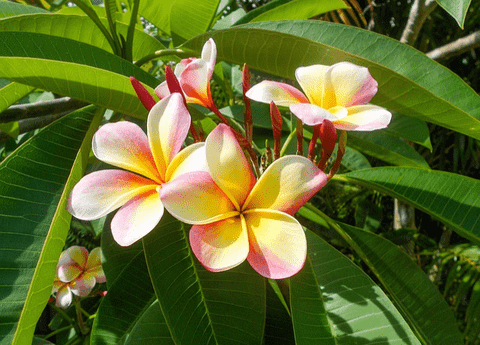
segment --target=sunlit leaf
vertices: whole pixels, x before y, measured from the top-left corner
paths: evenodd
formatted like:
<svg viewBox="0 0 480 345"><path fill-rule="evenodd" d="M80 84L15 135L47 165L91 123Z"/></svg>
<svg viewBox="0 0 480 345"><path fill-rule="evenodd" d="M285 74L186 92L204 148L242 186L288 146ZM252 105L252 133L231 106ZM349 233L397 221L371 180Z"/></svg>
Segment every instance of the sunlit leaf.
<svg viewBox="0 0 480 345"><path fill-rule="evenodd" d="M13 16L30 13L49 13L49 12L41 8L33 6L29 6L9 1L0 1L0 18L8 17Z"/></svg>
<svg viewBox="0 0 480 345"><path fill-rule="evenodd" d="M244 17L234 24L237 25L252 22L280 20L305 19L308 19L316 16L320 14L339 9L347 8L346 3L340 0L289 0L274 0L251 11Z"/></svg>
<svg viewBox="0 0 480 345"><path fill-rule="evenodd" d="M463 337L456 326L455 317L441 294L418 265L402 250L388 240L369 232L343 224L339 224L358 247L358 253L367 264L384 286L404 316L419 334L421 339L427 344L437 345L463 344Z"/></svg>
<svg viewBox="0 0 480 345"><path fill-rule="evenodd" d="M248 24L201 35L185 43L185 46L199 52L208 37L213 37L217 44L218 52L218 59L242 65L246 63L254 69L284 78L294 80L295 68L316 64L329 65L346 60L369 68L372 75L379 82L379 90L371 102L402 114L440 125L467 135L480 139L480 97L461 78L416 50L390 38L358 28L319 21L273 21Z"/></svg>
<svg viewBox="0 0 480 345"><path fill-rule="evenodd" d="M295 332L297 344L304 344L318 343L346 345L355 344L388 344L393 343L412 344L420 344L399 312L381 289L357 266L353 262L312 232L307 231L307 236L311 269L308 264L305 271L299 274L308 275L308 279L298 279L292 278L292 316L294 320Z"/></svg>
<svg viewBox="0 0 480 345"><path fill-rule="evenodd" d="M7 18L0 20L0 31L18 31L40 33L48 35L67 38L92 45L107 51L113 53L110 45L97 26L93 23L91 19L85 15L58 13L50 13L46 14L32 14ZM133 59L137 60L157 50L164 49L164 46L158 40L144 32L143 30L135 29L133 45ZM116 26L117 32L121 34L125 37L127 36L128 25L117 21ZM108 25L107 19L99 18L104 25Z"/></svg>
<svg viewBox="0 0 480 345"><path fill-rule="evenodd" d="M480 243L480 227L478 226L480 217L480 181L469 177L446 172L412 168L382 167L351 172L333 177L338 180L358 183L373 188L405 201L436 218L446 224L462 236L476 243Z"/></svg>
<svg viewBox="0 0 480 345"><path fill-rule="evenodd" d="M239 339L248 344L262 344L265 315L265 279L251 269L247 262L233 269L223 272L210 272L201 266L191 252L183 225L168 214L164 214L159 226L143 239L143 243L148 267L155 291L175 344L233 344Z"/></svg>
<svg viewBox="0 0 480 345"><path fill-rule="evenodd" d="M471 2L471 0L436 0L437 3L451 15L463 30L466 15Z"/></svg>
<svg viewBox="0 0 480 345"><path fill-rule="evenodd" d="M5 159L0 166L0 222L2 226L0 232L2 239L0 243L0 297L0 336L4 341L22 345L31 343L35 326L50 296L58 257L62 250L69 227L71 216L66 210L66 202L70 190L83 174L86 164L93 134L100 122L102 113L98 112L95 118L95 107L88 107L71 114L48 126Z"/></svg>
<svg viewBox="0 0 480 345"><path fill-rule="evenodd" d="M103 50L87 44L63 38L28 32L3 32L0 41L0 77L40 88L112 109L131 116L145 118L147 114L146 110L138 99L128 77L132 76L154 88L158 83L156 79L139 68L128 62Z"/></svg>
<svg viewBox="0 0 480 345"><path fill-rule="evenodd" d="M215 16L220 0L204 0L200 1L196 0L176 0L171 8L170 21L170 30L175 44L177 45L195 36L205 32L212 26L213 19Z"/></svg>

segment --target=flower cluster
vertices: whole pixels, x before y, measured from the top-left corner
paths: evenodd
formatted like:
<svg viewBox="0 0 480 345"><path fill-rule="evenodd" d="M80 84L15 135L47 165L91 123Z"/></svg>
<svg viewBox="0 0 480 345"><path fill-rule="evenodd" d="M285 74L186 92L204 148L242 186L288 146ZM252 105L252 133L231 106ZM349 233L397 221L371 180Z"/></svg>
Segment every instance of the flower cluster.
<svg viewBox="0 0 480 345"><path fill-rule="evenodd" d="M303 267L307 251L306 238L301 225L293 216L311 197L321 189L336 170L345 149L345 135L341 136L337 161L327 176L324 172L327 160L334 148L337 137L336 130L370 130L383 128L390 122L391 114L383 108L367 104L377 91L377 84L366 68L343 62L330 66L317 65L297 68L296 77L306 94L287 84L264 80L247 91L250 80L243 80L245 96L255 101L271 103L275 142L275 159L262 173L251 145L251 128L246 128L247 138L230 127L227 120L217 109L211 95L210 84L216 60L216 46L211 38L204 46L200 59L194 58L182 60L173 71L167 70L167 81L159 85L155 91L160 100L157 104L151 95L133 78L132 83L140 99L149 111L146 135L137 125L125 121L103 125L93 138L93 152L97 158L119 168L94 172L84 177L74 188L69 198L68 209L75 217L86 220L97 219L120 207L111 223L113 237L121 246L128 246L153 230L162 217L165 209L181 221L192 225L189 235L192 252L209 271L225 271L247 260L256 271L266 278L280 279L292 276ZM279 156L281 117L276 105L287 106L304 124L314 126L314 137L310 145L309 159L298 155ZM181 149L190 129L196 140L186 102L197 103L213 111L222 122L208 136L204 142L198 142ZM322 141L323 155L318 164L315 157L317 138ZM252 124L250 118L245 121L246 127ZM244 79L248 74L248 69L244 69Z"/></svg>
<svg viewBox="0 0 480 345"><path fill-rule="evenodd" d="M101 262L101 248L94 248L89 254L86 248L78 246L73 246L62 252L58 263L52 293L56 294L56 306L63 308L67 308L72 302L73 295L81 297L85 297L90 294L96 283L102 283L106 281Z"/></svg>

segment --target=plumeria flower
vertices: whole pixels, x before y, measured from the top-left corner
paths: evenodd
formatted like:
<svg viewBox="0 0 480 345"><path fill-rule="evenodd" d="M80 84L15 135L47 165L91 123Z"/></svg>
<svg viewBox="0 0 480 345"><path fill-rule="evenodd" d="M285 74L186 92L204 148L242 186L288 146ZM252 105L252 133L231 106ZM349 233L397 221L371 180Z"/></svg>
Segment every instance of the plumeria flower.
<svg viewBox="0 0 480 345"><path fill-rule="evenodd" d="M326 184L326 176L310 160L300 156L286 156L277 160L269 166L257 181L247 160L231 129L223 124L219 124L208 136L205 144L207 164L210 172L193 172L182 175L160 190L160 195L167 210L178 219L193 226L190 231L189 238L193 252L200 262L209 270L214 272L227 270L241 264L246 258L254 269L264 277L278 279L289 277L296 273L303 267L306 257L306 238L302 227L292 215L311 197Z"/></svg>
<svg viewBox="0 0 480 345"><path fill-rule="evenodd" d="M367 131L385 128L391 120L391 113L385 109L368 103L378 91L378 84L369 73L368 69L348 62L341 62L331 66L317 65L297 68L295 74L297 80L305 93L288 84L271 81L263 81L250 89L246 95L253 100L266 103L274 102L280 106L289 106L291 112L306 124L313 126L321 123L325 119L330 120L337 129L353 131Z"/></svg>
<svg viewBox="0 0 480 345"><path fill-rule="evenodd" d="M133 123L125 121L107 124L100 128L93 137L93 152L99 160L129 171L114 169L97 171L83 177L71 192L68 205L69 212L79 219L90 220L101 218L117 208L121 207L113 218L111 224L112 234L116 242L123 246L128 246L143 237L155 227L162 217L164 208L159 196L160 188L183 173L193 170L206 170L204 143L193 144L180 151L182 145L188 133L191 119L180 93L174 93L159 101L150 111L147 121L147 136L140 127Z"/></svg>
<svg viewBox="0 0 480 345"><path fill-rule="evenodd" d="M186 97L187 102L199 104L209 109L215 108L210 89L210 83L215 67L217 51L215 43L211 38L204 44L200 59L196 58L190 58L181 60L176 66L174 72ZM159 98L162 99L170 94L166 81L157 86L155 91Z"/></svg>
<svg viewBox="0 0 480 345"><path fill-rule="evenodd" d="M72 246L63 252L60 257L57 267L53 288L53 293L56 293L56 305L62 308L66 308L72 303L73 294L81 297L85 297L90 294L96 283L102 283L106 281L101 262L101 248L96 248L91 251L90 256L86 248L77 246Z"/></svg>

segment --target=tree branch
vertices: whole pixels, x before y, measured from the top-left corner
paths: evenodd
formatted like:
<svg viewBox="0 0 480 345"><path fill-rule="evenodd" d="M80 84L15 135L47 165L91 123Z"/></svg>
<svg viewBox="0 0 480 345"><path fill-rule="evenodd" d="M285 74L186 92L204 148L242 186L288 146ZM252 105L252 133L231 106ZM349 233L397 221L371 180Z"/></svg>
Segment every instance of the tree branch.
<svg viewBox="0 0 480 345"><path fill-rule="evenodd" d="M87 103L67 97L41 102L17 105L12 106L1 113L0 114L0 123L6 123L23 119L42 117L48 115L58 114L63 113L77 109L87 105Z"/></svg>
<svg viewBox="0 0 480 345"><path fill-rule="evenodd" d="M475 48L480 47L480 29L478 31L440 47L433 50L428 53L427 52L427 56L434 60L443 60L463 53Z"/></svg>
<svg viewBox="0 0 480 345"><path fill-rule="evenodd" d="M33 118L25 119L18 121L19 127L19 134L25 133L48 125L58 119L70 113L69 111L58 114L52 115L47 115L40 118ZM0 144L12 138L7 134L0 130Z"/></svg>
<svg viewBox="0 0 480 345"><path fill-rule="evenodd" d="M414 3L412 5L407 23L405 28L400 39L400 42L410 45L414 45L418 37L418 35L426 19L436 7L437 4L435 0L414 0Z"/></svg>

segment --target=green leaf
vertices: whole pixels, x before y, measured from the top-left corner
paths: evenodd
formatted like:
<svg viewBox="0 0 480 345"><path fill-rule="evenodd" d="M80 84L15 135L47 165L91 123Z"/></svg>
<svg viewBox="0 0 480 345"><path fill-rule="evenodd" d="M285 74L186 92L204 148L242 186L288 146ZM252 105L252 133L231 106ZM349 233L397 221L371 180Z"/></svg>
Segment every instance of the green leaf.
<svg viewBox="0 0 480 345"><path fill-rule="evenodd" d="M462 236L476 243L480 243L480 227L478 226L480 217L480 181L464 176L445 172L405 167L381 167L352 172L335 176L334 179L361 184L378 190L392 196L403 200L411 204L415 207L431 215L450 227Z"/></svg>
<svg viewBox="0 0 480 345"><path fill-rule="evenodd" d="M173 345L174 343L165 322L158 300L155 300L147 310L145 311L132 330L130 335L124 345L135 345L139 344L146 345Z"/></svg>
<svg viewBox="0 0 480 345"><path fill-rule="evenodd" d="M423 146L431 150L433 149L431 144L430 137L429 129L425 121L395 113L393 116L391 121L387 128L385 128L385 132L391 135L397 136Z"/></svg>
<svg viewBox="0 0 480 345"><path fill-rule="evenodd" d="M0 130L8 135L13 138L16 139L19 133L19 126L17 121L12 121L14 122L4 123L0 123Z"/></svg>
<svg viewBox="0 0 480 345"><path fill-rule="evenodd" d="M68 231L71 217L66 210L66 202L70 190L83 174L86 164L93 134L100 122L102 112L95 113L95 107L87 107L64 117L50 125L24 144L2 162L0 166L0 221L2 225L0 247L0 297L0 338L15 344L26 344L31 343L35 326L50 296L57 262Z"/></svg>
<svg viewBox="0 0 480 345"><path fill-rule="evenodd" d="M319 343L323 345L336 345L337 343L334 336L335 332L330 324L329 318L325 309L325 303L321 288L312 266L310 257L307 257L305 264L301 271L294 276L290 278L290 301L292 317L295 335L296 345Z"/></svg>
<svg viewBox="0 0 480 345"><path fill-rule="evenodd" d="M362 154L360 152L353 149L349 147L346 147L346 150L341 162L341 164L350 170L357 170L371 168L371 166L367 158Z"/></svg>
<svg viewBox="0 0 480 345"><path fill-rule="evenodd" d="M0 31L16 31L40 33L48 35L67 38L92 45L112 53L114 53L110 45L97 26L93 23L91 19L85 15L59 13L33 14L13 17L0 20ZM133 45L133 59L138 60L146 55L158 50L166 48L158 40L139 29L135 29ZM117 21L117 32L127 38L128 25ZM107 25L107 19L99 18L104 25Z"/></svg>
<svg viewBox="0 0 480 345"><path fill-rule="evenodd" d="M248 24L199 36L185 43L184 46L199 52L208 37L212 37L217 43L218 53L217 59L240 64L247 63L251 69L294 80L295 68L316 64L329 65L346 60L369 68L372 75L379 82L379 90L371 102L387 109L442 126L476 138L480 140L480 97L461 78L416 50L387 37L354 27L318 21L274 21Z"/></svg>
<svg viewBox="0 0 480 345"><path fill-rule="evenodd" d="M451 15L462 29L464 28L464 23L467 12L471 2L471 0L436 0L437 3Z"/></svg>
<svg viewBox="0 0 480 345"><path fill-rule="evenodd" d="M170 36L171 35L170 28L170 19L171 9L172 5L177 1L175 0L152 0L150 1L140 1L139 14L145 18L150 22L155 25L158 29Z"/></svg>
<svg viewBox="0 0 480 345"><path fill-rule="evenodd" d="M377 130L379 131L365 132L349 132L347 138L347 145L359 151L394 165L399 165L410 166L420 168L429 168L428 164L422 156L412 147L399 138L391 135L387 134L385 130Z"/></svg>
<svg viewBox="0 0 480 345"><path fill-rule="evenodd" d="M25 32L3 32L0 41L0 77L9 79L102 106L132 116L145 119L147 112L137 97L130 83L129 76L133 76L153 88L158 84L157 79L125 60L92 46L68 39L41 34Z"/></svg>
<svg viewBox="0 0 480 345"><path fill-rule="evenodd" d="M0 113L7 109L9 107L14 104L33 91L35 88L30 86L18 83L11 82L6 80L2 80L2 84L0 91ZM0 115L0 121L1 119L1 113Z"/></svg>
<svg viewBox="0 0 480 345"><path fill-rule="evenodd" d="M136 344L132 339L133 333L137 333L138 340L140 328L145 327L145 321L154 333L150 335L150 341L153 341L153 334L161 334L166 336L165 341L160 343L160 339L155 339L156 344L173 344L158 303L154 304L158 312L155 319L151 319L153 303L156 299L152 284L149 275L141 243L140 246L134 246L138 249L136 255L132 257L129 252L129 247L121 249L126 249L126 255L119 250L115 256L108 255L104 267L112 264L111 260L119 265L123 264L123 269L114 280L111 274L107 277L108 293L99 306L92 331L91 344ZM102 236L102 248L118 245L111 239L105 243Z"/></svg>
<svg viewBox="0 0 480 345"><path fill-rule="evenodd" d="M328 343L343 345L358 344L392 344L397 342L403 344L420 344L405 321L392 303L380 288L372 281L370 277L350 260L312 232L307 230L308 251L310 263L313 270L306 266L307 270L300 274L309 275L309 279L297 280L292 278L293 290L297 290L292 297L292 315L294 322L297 343L302 338L305 342L310 337L318 339L322 336L332 340ZM316 315L307 323L300 321L308 319L309 312ZM331 327L328 333L328 325L324 323L327 316ZM325 317L322 304L327 312ZM306 303L309 298L311 304ZM309 309L315 305L316 309Z"/></svg>
<svg viewBox="0 0 480 345"><path fill-rule="evenodd" d="M171 7L170 24L170 30L175 46L193 37L208 31L212 25L220 0L204 0L200 1L196 0L176 0Z"/></svg>
<svg viewBox="0 0 480 345"><path fill-rule="evenodd" d="M266 285L266 314L264 338L264 345L290 345L295 343L292 321L290 314L282 303L277 293L273 288L274 284L270 283ZM283 296L281 296L282 300Z"/></svg>
<svg viewBox="0 0 480 345"><path fill-rule="evenodd" d="M423 271L405 252L389 241L379 236L345 224L339 224L359 249L358 253L374 273L388 292L404 316L417 332L424 343L431 345L463 344L463 338L456 325L455 317L442 296Z"/></svg>
<svg viewBox="0 0 480 345"><path fill-rule="evenodd" d="M9 1L0 1L0 18L8 17L13 16L30 13L49 13L48 11L38 7L32 6L23 5L21 4Z"/></svg>
<svg viewBox="0 0 480 345"><path fill-rule="evenodd" d="M143 243L148 267L155 291L175 344L234 344L240 342L250 344L262 344L265 314L265 280L246 263L224 272L209 272L199 264L190 249L184 225L165 212L159 225L143 239Z"/></svg>
<svg viewBox="0 0 480 345"><path fill-rule="evenodd" d="M338 0L276 0L268 3L256 9L251 11L244 17L237 21L234 25L244 24L250 22L284 20L303 19L308 19L327 12L339 9L348 8L345 2Z"/></svg>

